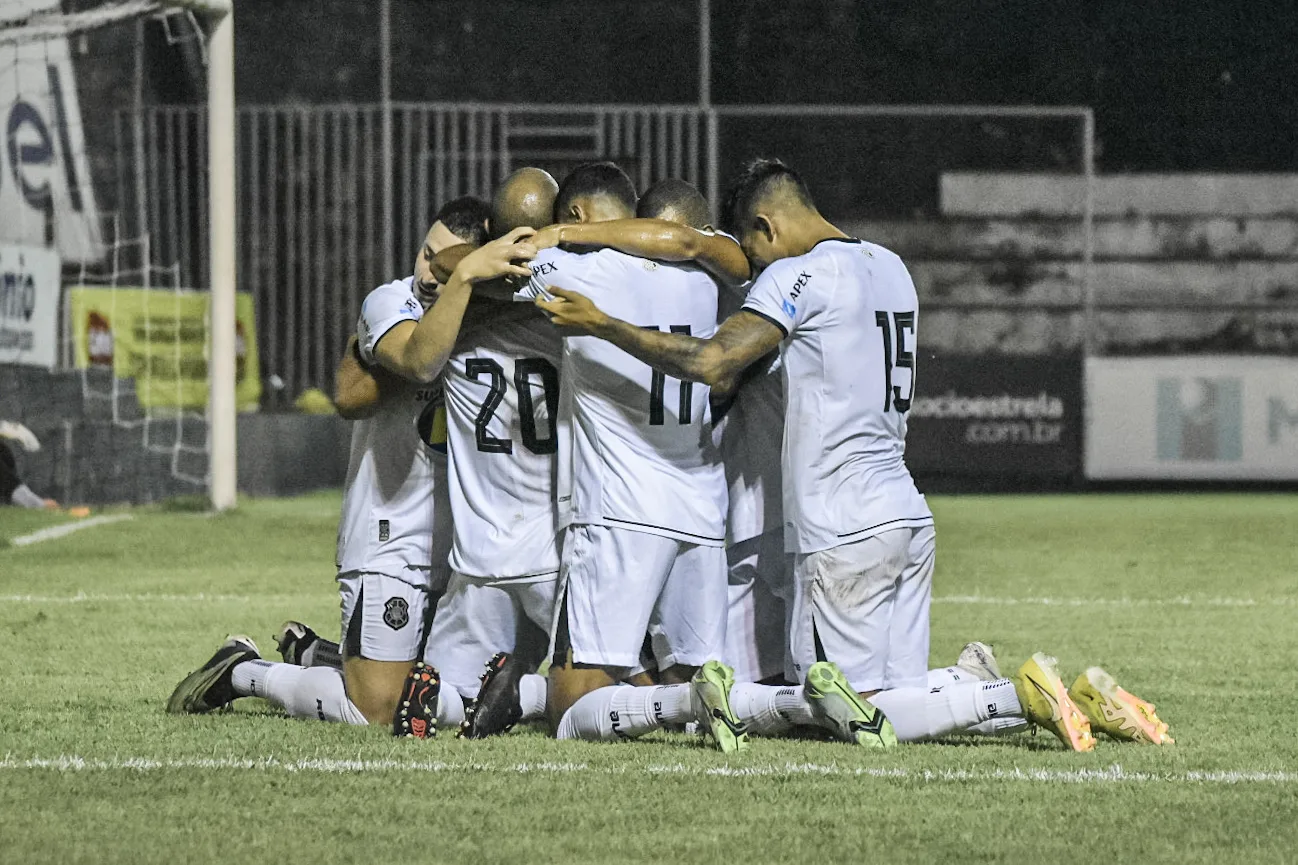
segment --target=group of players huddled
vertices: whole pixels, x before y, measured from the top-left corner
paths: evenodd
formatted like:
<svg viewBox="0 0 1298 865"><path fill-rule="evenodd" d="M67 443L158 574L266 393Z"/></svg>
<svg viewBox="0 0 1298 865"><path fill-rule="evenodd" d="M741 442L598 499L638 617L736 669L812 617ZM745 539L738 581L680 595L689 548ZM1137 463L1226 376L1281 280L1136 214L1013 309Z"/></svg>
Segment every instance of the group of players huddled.
<svg viewBox="0 0 1298 865"><path fill-rule="evenodd" d="M336 561L343 614L340 643L329 642L301 623L288 621L277 638L284 663L265 661L248 637L232 637L173 691L169 712L208 713L244 696L265 697L298 718L391 725L397 736L431 737L440 726L477 739L541 718L559 739L614 740L662 728L696 730L727 752L744 749L749 735L813 734L873 748L963 732L1005 734L1038 725L1078 752L1094 748L1096 730L1115 739L1160 744L1173 741L1153 709L1094 666L1066 687L1053 658L1038 652L1005 678L987 644L969 643L954 666L928 670L930 597L935 556L934 521L903 460L906 419L915 388L919 304L900 257L878 245L849 237L821 216L800 176L777 159L747 166L726 197L720 232L712 229L706 200L683 180L663 180L640 195L623 170L608 162L580 165L559 184L540 168L522 168L503 181L490 203L466 197L444 205L416 257L414 273L371 291L337 375L338 411L355 422Z"/></svg>

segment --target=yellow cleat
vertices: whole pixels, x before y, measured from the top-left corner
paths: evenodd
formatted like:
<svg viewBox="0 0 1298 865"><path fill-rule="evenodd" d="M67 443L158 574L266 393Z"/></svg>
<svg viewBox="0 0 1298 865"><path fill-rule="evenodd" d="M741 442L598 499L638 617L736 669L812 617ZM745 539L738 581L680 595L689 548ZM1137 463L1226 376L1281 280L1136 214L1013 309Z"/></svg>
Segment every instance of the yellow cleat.
<svg viewBox="0 0 1298 865"><path fill-rule="evenodd" d="M1013 679L1021 706L1027 720L1052 732L1073 751L1088 752L1094 750L1095 742L1087 717L1074 703L1063 683L1058 671L1056 659L1041 653L1035 653L1020 669Z"/></svg>
<svg viewBox="0 0 1298 865"><path fill-rule="evenodd" d="M1069 692L1074 702L1088 717L1092 726L1115 740L1139 742L1158 745L1175 743L1169 734L1169 726L1156 715L1154 705L1138 698L1118 686L1113 677L1100 667L1091 667L1075 681Z"/></svg>

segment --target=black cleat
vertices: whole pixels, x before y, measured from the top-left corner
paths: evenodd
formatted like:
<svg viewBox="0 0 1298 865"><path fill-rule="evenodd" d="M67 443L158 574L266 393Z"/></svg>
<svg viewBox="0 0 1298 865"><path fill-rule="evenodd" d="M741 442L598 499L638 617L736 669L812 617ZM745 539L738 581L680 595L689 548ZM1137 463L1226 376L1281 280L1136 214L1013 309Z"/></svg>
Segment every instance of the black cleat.
<svg viewBox="0 0 1298 865"><path fill-rule="evenodd" d="M519 683L523 675L530 671L527 662L514 655L502 652L495 655L487 663L477 698L466 710L466 716L459 733L460 738L478 739L509 732L522 717Z"/></svg>
<svg viewBox="0 0 1298 865"><path fill-rule="evenodd" d="M436 670L423 662L416 662L407 677L393 718L393 735L397 737L428 739L436 736L438 702L440 691L440 679Z"/></svg>
<svg viewBox="0 0 1298 865"><path fill-rule="evenodd" d="M257 647L248 636L230 636L202 667L191 673L176 686L167 703L167 712L173 714L199 714L211 712L227 705L237 698L232 685L232 673L235 666L246 661L261 659Z"/></svg>
<svg viewBox="0 0 1298 865"><path fill-rule="evenodd" d="M307 666L303 659L306 652L319 639L315 631L305 624L294 620L289 620L284 622L275 637L278 651L285 663L300 666Z"/></svg>

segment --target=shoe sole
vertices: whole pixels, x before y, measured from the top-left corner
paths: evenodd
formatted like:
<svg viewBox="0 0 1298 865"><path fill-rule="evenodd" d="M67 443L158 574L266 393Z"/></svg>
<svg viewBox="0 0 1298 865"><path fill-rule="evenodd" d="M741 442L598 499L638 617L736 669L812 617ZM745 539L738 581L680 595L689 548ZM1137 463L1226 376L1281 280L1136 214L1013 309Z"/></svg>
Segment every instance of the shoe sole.
<svg viewBox="0 0 1298 865"><path fill-rule="evenodd" d="M1048 729L1074 752L1091 752L1096 745L1087 716L1073 701L1059 676L1050 669L1052 665L1039 659L1039 654L1034 656L1020 668L1019 674L1026 684L1046 705L1047 712L1028 705L1022 707L1025 711L1037 715L1029 720Z"/></svg>
<svg viewBox="0 0 1298 865"><path fill-rule="evenodd" d="M863 747L882 748L891 747L897 744L895 730L882 711L865 701L849 684L839 668L830 662L816 662L807 673L806 688L814 694L811 698L813 707L825 705L817 702L836 698L844 701L858 718L846 720L846 728L837 720L826 714L820 715L833 721L840 740Z"/></svg>
<svg viewBox="0 0 1298 865"><path fill-rule="evenodd" d="M440 679L436 670L422 662L417 662L412 668L403 687L402 693L394 714L393 727L393 737L404 738L430 739L435 737L437 732L437 704L440 692ZM429 688L437 688L437 693L428 701L424 695Z"/></svg>
<svg viewBox="0 0 1298 865"><path fill-rule="evenodd" d="M719 750L724 753L734 753L744 750L749 746L746 728L734 715L729 703L729 693L734 684L733 670L725 665L714 661L709 661L700 669L692 686L699 690L710 687L718 689L720 700L714 701L701 697L710 714L707 720L709 731Z"/></svg>
<svg viewBox="0 0 1298 865"><path fill-rule="evenodd" d="M243 636L229 637L221 648L234 640L249 647L246 651L234 653L214 664L210 661L184 678L176 687L168 699L166 710L169 714L206 714L223 708L226 704L201 708L196 708L192 705L198 694L208 691L231 667L248 660L259 659L260 655L251 639Z"/></svg>
<svg viewBox="0 0 1298 865"><path fill-rule="evenodd" d="M478 697L466 709L466 716L457 734L457 738L472 739L481 739L510 732L516 724L517 720L507 723L499 729L486 733L480 732L476 727L478 704L488 692L489 688L503 672L511 659L510 653L499 652L486 663L486 668L480 677L480 685ZM521 718L521 706L519 713Z"/></svg>

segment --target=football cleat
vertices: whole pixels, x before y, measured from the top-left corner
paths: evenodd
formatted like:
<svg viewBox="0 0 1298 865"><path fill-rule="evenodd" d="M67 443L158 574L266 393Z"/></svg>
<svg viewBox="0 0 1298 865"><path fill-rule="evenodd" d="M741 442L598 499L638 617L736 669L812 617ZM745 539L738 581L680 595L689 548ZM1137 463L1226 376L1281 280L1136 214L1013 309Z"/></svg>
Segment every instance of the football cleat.
<svg viewBox="0 0 1298 865"><path fill-rule="evenodd" d="M1039 652L1026 661L1013 679L1017 695L1025 718L1032 723L1049 730L1071 749L1080 753L1094 750L1095 742L1088 719L1072 700L1059 675L1056 659Z"/></svg>
<svg viewBox="0 0 1298 865"><path fill-rule="evenodd" d="M438 702L440 691L440 677L435 669L421 661L414 664L406 678L393 718L393 735L397 737L429 739L436 735Z"/></svg>
<svg viewBox="0 0 1298 865"><path fill-rule="evenodd" d="M957 667L984 681L994 681L1002 678L998 663L995 657L993 649L989 644L975 641L965 645L960 653L956 663Z"/></svg>
<svg viewBox="0 0 1298 865"><path fill-rule="evenodd" d="M1116 740L1138 742L1158 745L1174 743L1167 724L1157 717L1154 705L1136 697L1119 687L1112 676L1099 667L1091 667L1077 679L1069 690L1070 697L1087 716L1093 728Z"/></svg>
<svg viewBox="0 0 1298 865"><path fill-rule="evenodd" d="M233 691L232 676L234 667L246 661L260 659L259 651L251 638L241 635L231 635L204 665L187 676L177 685L168 700L166 710L172 714L199 714L211 712L230 704L238 695Z"/></svg>
<svg viewBox="0 0 1298 865"><path fill-rule="evenodd" d="M804 691L812 711L821 727L825 728L841 741L873 748L891 747L898 743L894 727L881 710L871 704L852 687L835 663L823 661L812 665L807 674Z"/></svg>
<svg viewBox="0 0 1298 865"><path fill-rule="evenodd" d="M529 672L527 664L516 655L502 652L496 654L487 662L486 669L480 679L481 684L477 698L466 708L465 719L458 734L459 738L478 739L507 732L515 726L522 717L519 683L523 675Z"/></svg>
<svg viewBox="0 0 1298 865"><path fill-rule="evenodd" d="M303 623L292 620L284 621L275 637L278 652L285 663L294 665L305 666L302 659L304 654L319 638L315 631Z"/></svg>
<svg viewBox="0 0 1298 865"><path fill-rule="evenodd" d="M710 733L718 749L725 753L732 753L744 750L748 747L747 727L735 716L729 701L730 691L734 684L734 674L732 668L715 659L705 663L696 673L691 681L692 706L700 727Z"/></svg>

